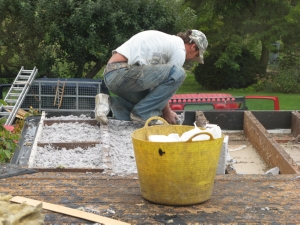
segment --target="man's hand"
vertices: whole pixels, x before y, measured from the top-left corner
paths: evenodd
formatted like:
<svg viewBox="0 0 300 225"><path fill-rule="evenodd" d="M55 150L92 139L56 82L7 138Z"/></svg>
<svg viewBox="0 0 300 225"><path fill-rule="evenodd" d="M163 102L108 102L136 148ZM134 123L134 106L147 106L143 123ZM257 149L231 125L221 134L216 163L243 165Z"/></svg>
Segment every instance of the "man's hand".
<svg viewBox="0 0 300 225"><path fill-rule="evenodd" d="M173 111L170 108L168 103L163 110L163 118L170 124L177 124L177 122L179 119L178 115Z"/></svg>
<svg viewBox="0 0 300 225"><path fill-rule="evenodd" d="M170 111L172 112L167 115L163 114L163 118L170 124L177 124L177 122L179 119L176 113L172 111Z"/></svg>

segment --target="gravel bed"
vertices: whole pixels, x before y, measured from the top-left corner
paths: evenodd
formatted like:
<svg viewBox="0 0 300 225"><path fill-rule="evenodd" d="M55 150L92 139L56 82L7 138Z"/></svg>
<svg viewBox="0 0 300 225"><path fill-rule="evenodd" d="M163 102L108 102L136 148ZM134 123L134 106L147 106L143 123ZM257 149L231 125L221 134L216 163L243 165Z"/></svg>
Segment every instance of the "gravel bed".
<svg viewBox="0 0 300 225"><path fill-rule="evenodd" d="M35 158L35 166L33 167L40 168L100 168L102 164L102 156L101 145L95 145L95 147L90 147L86 149L83 149L79 147L72 149L68 149L68 150L64 148L60 149L55 149L50 145L43 147L37 147L37 156L39 156Z"/></svg>
<svg viewBox="0 0 300 225"><path fill-rule="evenodd" d="M41 137L39 141L40 142L47 142L51 143L56 142L75 142L95 141L99 141L101 137L101 132L98 126L93 126L89 124L76 122L74 123L55 123L50 126L44 126L43 129Z"/></svg>

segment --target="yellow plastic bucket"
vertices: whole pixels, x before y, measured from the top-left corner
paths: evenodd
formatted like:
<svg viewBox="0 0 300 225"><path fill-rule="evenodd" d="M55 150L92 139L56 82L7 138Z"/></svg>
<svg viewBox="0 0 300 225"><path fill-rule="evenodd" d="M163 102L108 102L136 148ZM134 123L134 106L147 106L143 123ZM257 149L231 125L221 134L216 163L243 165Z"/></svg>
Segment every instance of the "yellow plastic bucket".
<svg viewBox="0 0 300 225"><path fill-rule="evenodd" d="M210 135L210 139L205 141L191 141L195 136L203 134L197 134L192 137L186 142L152 142L148 141L148 135L167 135L171 133L177 133L181 135L185 132L193 129L193 126L177 125L171 125L163 119L159 117L151 117L146 122L143 128L135 130L132 134L132 139L139 180L140 186L141 194L146 200L163 205L188 205L197 204L208 200L211 196L220 154L224 137L215 140L210 133L204 133ZM164 125L148 126L149 122L153 120L161 120Z"/></svg>

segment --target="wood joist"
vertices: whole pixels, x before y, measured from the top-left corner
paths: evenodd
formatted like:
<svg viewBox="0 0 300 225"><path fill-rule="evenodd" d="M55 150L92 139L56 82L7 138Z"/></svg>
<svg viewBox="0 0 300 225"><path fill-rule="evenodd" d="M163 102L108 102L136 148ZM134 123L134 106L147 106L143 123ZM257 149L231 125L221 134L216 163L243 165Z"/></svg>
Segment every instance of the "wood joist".
<svg viewBox="0 0 300 225"><path fill-rule="evenodd" d="M297 165L293 160L278 143L268 132L262 124L258 120L250 111L244 111L244 130L245 134L249 139L249 140L253 146L268 165L272 167L279 167L281 174L300 174L299 169ZM299 125L300 123L299 117L295 118L295 113L292 117ZM296 133L296 131L293 132Z"/></svg>

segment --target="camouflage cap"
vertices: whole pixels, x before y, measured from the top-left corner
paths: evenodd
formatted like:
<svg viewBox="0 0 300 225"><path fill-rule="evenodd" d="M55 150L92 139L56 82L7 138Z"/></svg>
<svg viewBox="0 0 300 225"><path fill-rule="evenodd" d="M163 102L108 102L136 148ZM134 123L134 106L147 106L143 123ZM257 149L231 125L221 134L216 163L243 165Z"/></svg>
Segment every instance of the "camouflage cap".
<svg viewBox="0 0 300 225"><path fill-rule="evenodd" d="M189 36L192 41L196 44L199 49L199 57L196 57L192 60L195 61L196 61L202 64L204 64L204 60L203 55L208 45L208 42L206 37L205 34L198 30L192 30L192 34Z"/></svg>

